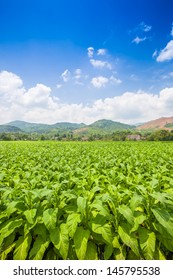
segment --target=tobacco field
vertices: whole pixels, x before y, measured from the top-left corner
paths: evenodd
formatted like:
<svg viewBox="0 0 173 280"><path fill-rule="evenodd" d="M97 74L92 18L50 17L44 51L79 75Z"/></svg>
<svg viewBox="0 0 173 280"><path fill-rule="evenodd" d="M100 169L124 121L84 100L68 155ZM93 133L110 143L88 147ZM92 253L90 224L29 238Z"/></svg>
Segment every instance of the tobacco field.
<svg viewBox="0 0 173 280"><path fill-rule="evenodd" d="M156 260L173 259L173 143L164 142L44 142L17 142L0 142L0 260L21 260L123 260L130 259L143 260Z"/></svg>

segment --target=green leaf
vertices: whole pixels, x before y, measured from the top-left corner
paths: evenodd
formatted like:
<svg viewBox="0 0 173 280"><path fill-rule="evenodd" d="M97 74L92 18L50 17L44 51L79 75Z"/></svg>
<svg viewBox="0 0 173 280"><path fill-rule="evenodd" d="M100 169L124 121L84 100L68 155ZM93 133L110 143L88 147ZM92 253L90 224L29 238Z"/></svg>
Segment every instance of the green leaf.
<svg viewBox="0 0 173 280"><path fill-rule="evenodd" d="M121 247L119 241L118 236L114 236L112 243L114 249L115 248L120 248Z"/></svg>
<svg viewBox="0 0 173 280"><path fill-rule="evenodd" d="M110 245L106 245L105 247L104 254L104 260L108 260L111 256L113 252L113 246L109 244Z"/></svg>
<svg viewBox="0 0 173 280"><path fill-rule="evenodd" d="M163 226L168 233L173 237L173 219L168 212L164 209L157 208L153 208L151 209L154 215L157 220L161 225L162 226Z"/></svg>
<svg viewBox="0 0 173 280"><path fill-rule="evenodd" d="M85 258L87 247L87 245L88 239L90 235L90 231L88 230L86 230L82 227L78 227L75 233L74 238L74 242L76 254L79 260L84 260Z"/></svg>
<svg viewBox="0 0 173 280"><path fill-rule="evenodd" d="M69 238L67 225L63 223L63 224L60 225L60 228L56 228L52 230L50 234L50 238L52 242L56 249L58 249L60 253L64 260L67 259L69 247Z"/></svg>
<svg viewBox="0 0 173 280"><path fill-rule="evenodd" d="M114 252L113 252L115 260L125 260L126 258L126 252L125 248L117 249L118 248L114 249Z"/></svg>
<svg viewBox="0 0 173 280"><path fill-rule="evenodd" d="M87 244L87 248L85 256L85 260L98 260L97 248L96 244L91 241L90 240Z"/></svg>
<svg viewBox="0 0 173 280"><path fill-rule="evenodd" d="M93 232L101 235L105 241L109 244L112 244L113 237L112 234L111 225L106 222L106 218L105 217L100 215L101 214L98 214L91 223L91 227Z"/></svg>
<svg viewBox="0 0 173 280"><path fill-rule="evenodd" d="M16 244L15 242L10 245L4 250L0 253L0 260L6 260L8 256L8 255L14 248Z"/></svg>
<svg viewBox="0 0 173 280"><path fill-rule="evenodd" d="M138 216L134 217L134 225L132 229L131 228L130 233L137 231L140 225L143 224L143 223L147 218L143 213L139 213Z"/></svg>
<svg viewBox="0 0 173 280"><path fill-rule="evenodd" d="M139 236L139 241L142 252L146 260L153 260L154 258L155 249L156 243L156 238L155 233L150 231L145 228L142 228L142 227L138 230Z"/></svg>
<svg viewBox="0 0 173 280"><path fill-rule="evenodd" d="M34 219L37 211L37 209L29 209L31 210L26 210L24 213L25 216L28 222L28 223L33 224L34 223Z"/></svg>
<svg viewBox="0 0 173 280"><path fill-rule="evenodd" d="M79 196L77 199L78 212L81 212L79 213L84 214L85 212L86 206L86 202L87 202L86 198Z"/></svg>
<svg viewBox="0 0 173 280"><path fill-rule="evenodd" d="M43 221L47 229L50 231L56 227L57 217L58 211L57 207L56 209L50 208L46 210L43 213Z"/></svg>
<svg viewBox="0 0 173 280"><path fill-rule="evenodd" d="M49 240L45 241L40 235L35 241L31 250L29 254L29 259L32 260L42 260L44 256L44 254L49 245L50 241Z"/></svg>
<svg viewBox="0 0 173 280"><path fill-rule="evenodd" d="M22 219L18 219L15 217L3 223L0 227L0 247L4 239L5 238L11 234L15 229L20 227L23 223L23 220Z"/></svg>
<svg viewBox="0 0 173 280"><path fill-rule="evenodd" d="M124 205L120 205L118 208L118 210L129 223L129 224L133 225L134 221L134 219L132 211L128 206Z"/></svg>
<svg viewBox="0 0 173 280"><path fill-rule="evenodd" d="M74 213L70 214L67 218L66 225L67 223L69 235L72 239L76 231L78 225L81 221L81 214L77 213Z"/></svg>
<svg viewBox="0 0 173 280"><path fill-rule="evenodd" d="M130 202L130 207L132 211L135 211L136 208L140 206L141 206L141 204L143 200L143 196L139 195L135 193L131 199Z"/></svg>
<svg viewBox="0 0 173 280"><path fill-rule="evenodd" d="M118 232L122 241L123 242L129 247L131 248L134 253L138 256L140 256L138 245L137 239L136 239L134 235L129 233L130 230L128 225L126 224L122 224L122 225L118 227Z"/></svg>
<svg viewBox="0 0 173 280"><path fill-rule="evenodd" d="M13 259L16 260L23 260L27 259L28 252L30 248L30 246L32 239L31 234L28 234L28 235L24 237L22 236L17 240L14 253L13 255Z"/></svg>
<svg viewBox="0 0 173 280"><path fill-rule="evenodd" d="M95 202L91 204L91 208L94 209L96 209L99 213L100 215L104 216L108 219L110 219L110 214L106 208L106 206L105 208L100 200L99 200L95 201Z"/></svg>
<svg viewBox="0 0 173 280"><path fill-rule="evenodd" d="M157 260L166 260L166 258L164 254L159 247L156 247L156 249L154 259Z"/></svg>
<svg viewBox="0 0 173 280"><path fill-rule="evenodd" d="M162 225L155 223L153 224L155 228L160 234L157 233L157 237L162 244L168 249L166 250L173 252L173 247L172 236L170 235L169 234L163 226L162 228Z"/></svg>

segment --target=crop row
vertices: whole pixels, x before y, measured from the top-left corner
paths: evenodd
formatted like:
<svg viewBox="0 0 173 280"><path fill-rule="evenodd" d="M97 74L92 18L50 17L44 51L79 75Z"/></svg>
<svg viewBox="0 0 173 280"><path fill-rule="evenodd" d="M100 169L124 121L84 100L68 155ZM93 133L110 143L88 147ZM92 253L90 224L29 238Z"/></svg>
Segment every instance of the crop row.
<svg viewBox="0 0 173 280"><path fill-rule="evenodd" d="M68 143L52 142L0 142L0 259L13 259L17 260L28 259L70 260L97 259L173 259L173 143L121 142L93 142L88 143L72 142Z"/></svg>

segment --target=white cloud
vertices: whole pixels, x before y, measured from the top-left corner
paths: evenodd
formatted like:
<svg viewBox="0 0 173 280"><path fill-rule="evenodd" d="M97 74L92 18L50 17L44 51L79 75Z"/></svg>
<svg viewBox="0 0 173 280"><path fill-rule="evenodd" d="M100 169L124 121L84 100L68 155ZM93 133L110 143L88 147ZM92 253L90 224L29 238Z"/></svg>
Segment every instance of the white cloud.
<svg viewBox="0 0 173 280"><path fill-rule="evenodd" d="M172 23L171 36L173 36L173 23Z"/></svg>
<svg viewBox="0 0 173 280"><path fill-rule="evenodd" d="M97 55L105 55L106 53L106 49L98 49L97 51Z"/></svg>
<svg viewBox="0 0 173 280"><path fill-rule="evenodd" d="M56 86L59 90L62 86L62 84L57 84Z"/></svg>
<svg viewBox="0 0 173 280"><path fill-rule="evenodd" d="M141 38L137 36L137 37L132 40L132 43L134 43L138 44L146 40L148 38L146 37Z"/></svg>
<svg viewBox="0 0 173 280"><path fill-rule="evenodd" d="M90 47L87 49L88 53L88 57L91 58L93 57L94 53L94 48L92 47Z"/></svg>
<svg viewBox="0 0 173 280"><path fill-rule="evenodd" d="M110 119L126 123L134 123L143 122L158 118L162 116L172 116L173 100L173 88L165 88L157 94L148 93L139 91L135 92L126 92L119 96L115 96L111 98L99 99L89 105L63 103L57 98L52 95L50 88L43 84L39 84L27 90L23 87L23 83L20 77L12 73L4 71L0 73L0 98L1 96L0 109L1 123L5 123L17 119L33 122L54 123L62 121L90 123L99 119ZM92 83L96 88L103 87L113 79L100 76L92 79Z"/></svg>
<svg viewBox="0 0 173 280"><path fill-rule="evenodd" d="M173 59L173 40L172 40L170 41L169 41L164 49L162 49L156 59L158 61L156 62L161 62L168 61Z"/></svg>
<svg viewBox="0 0 173 280"><path fill-rule="evenodd" d="M145 32L149 32L152 28L152 26L148 25L143 22L141 22L139 26L142 31Z"/></svg>
<svg viewBox="0 0 173 280"><path fill-rule="evenodd" d="M157 56L158 52L159 51L155 50L152 56L153 58Z"/></svg>
<svg viewBox="0 0 173 280"><path fill-rule="evenodd" d="M69 70L67 69L61 74L61 78L62 78L64 82L68 82L70 78L71 74Z"/></svg>
<svg viewBox="0 0 173 280"><path fill-rule="evenodd" d="M109 62L105 61L98 60L92 59L90 59L90 62L93 67L98 68L104 68L105 67L111 70L112 68L111 64Z"/></svg>
<svg viewBox="0 0 173 280"><path fill-rule="evenodd" d="M105 87L105 86L109 81L110 80L106 77L100 76L98 77L96 77L92 78L91 83L94 87L98 88Z"/></svg>
<svg viewBox="0 0 173 280"><path fill-rule="evenodd" d="M48 87L42 84L37 84L35 87L31 88L26 92L23 95L23 104L27 106L38 106L48 107L46 106L52 102L50 101L52 101L50 97L51 89Z"/></svg>
<svg viewBox="0 0 173 280"><path fill-rule="evenodd" d="M77 69L75 70L75 74L74 78L76 79L80 79L82 76L82 70L81 69Z"/></svg>
<svg viewBox="0 0 173 280"><path fill-rule="evenodd" d="M116 78L112 75L110 78L110 81L114 84L121 84L122 82L120 79Z"/></svg>

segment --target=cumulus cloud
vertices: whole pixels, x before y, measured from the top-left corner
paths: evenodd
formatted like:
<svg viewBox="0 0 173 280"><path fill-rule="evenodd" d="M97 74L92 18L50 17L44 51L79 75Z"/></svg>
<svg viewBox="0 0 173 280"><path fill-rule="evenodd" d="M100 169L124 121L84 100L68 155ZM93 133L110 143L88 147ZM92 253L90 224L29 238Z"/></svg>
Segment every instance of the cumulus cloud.
<svg viewBox="0 0 173 280"><path fill-rule="evenodd" d="M87 49L88 53L88 57L91 58L93 57L94 53L94 48L92 47L88 47Z"/></svg>
<svg viewBox="0 0 173 280"><path fill-rule="evenodd" d="M64 82L68 82L70 78L71 74L69 70L67 69L61 74L61 78L62 78Z"/></svg>
<svg viewBox="0 0 173 280"><path fill-rule="evenodd" d="M146 40L148 38L146 37L141 38L137 36L137 37L132 40L132 43L134 43L138 44Z"/></svg>
<svg viewBox="0 0 173 280"><path fill-rule="evenodd" d="M115 84L117 85L122 83L122 81L121 80L117 78L112 75L110 78L102 76L100 76L92 78L91 83L95 88L100 88L105 87L108 83Z"/></svg>
<svg viewBox="0 0 173 280"><path fill-rule="evenodd" d="M92 59L90 59L90 61L91 65L95 68L104 68L105 67L111 70L112 68L111 64L109 62L105 61L98 60Z"/></svg>
<svg viewBox="0 0 173 280"><path fill-rule="evenodd" d="M165 48L161 50L159 54L156 59L158 61L156 62L161 62L168 61L173 59L173 40L170 40L167 44Z"/></svg>
<svg viewBox="0 0 173 280"><path fill-rule="evenodd" d="M98 49L97 51L97 55L105 55L106 53L106 49Z"/></svg>
<svg viewBox="0 0 173 280"><path fill-rule="evenodd" d="M27 106L40 106L47 107L51 102L52 101L50 97L51 89L48 87L42 84L37 84L35 87L31 88L23 94L23 104Z"/></svg>
<svg viewBox="0 0 173 280"><path fill-rule="evenodd" d="M139 122L142 122L158 118L162 116L172 116L173 100L173 88L165 88L157 94L139 91L135 92L126 92L121 95L103 99L99 99L89 105L62 103L57 97L53 96L50 88L43 84L39 84L27 90L24 87L21 78L13 73L5 71L0 72L0 98L1 96L0 109L1 123L5 123L17 119L33 122L54 123L62 121L91 123L92 122L104 118L131 124ZM115 77L109 78L101 76L92 79L92 83L96 88L103 87L112 80L116 79Z"/></svg>
<svg viewBox="0 0 173 280"><path fill-rule="evenodd" d="M96 77L92 78L91 83L94 87L98 88L105 87L105 86L109 81L110 80L106 77L100 76L98 77Z"/></svg>

